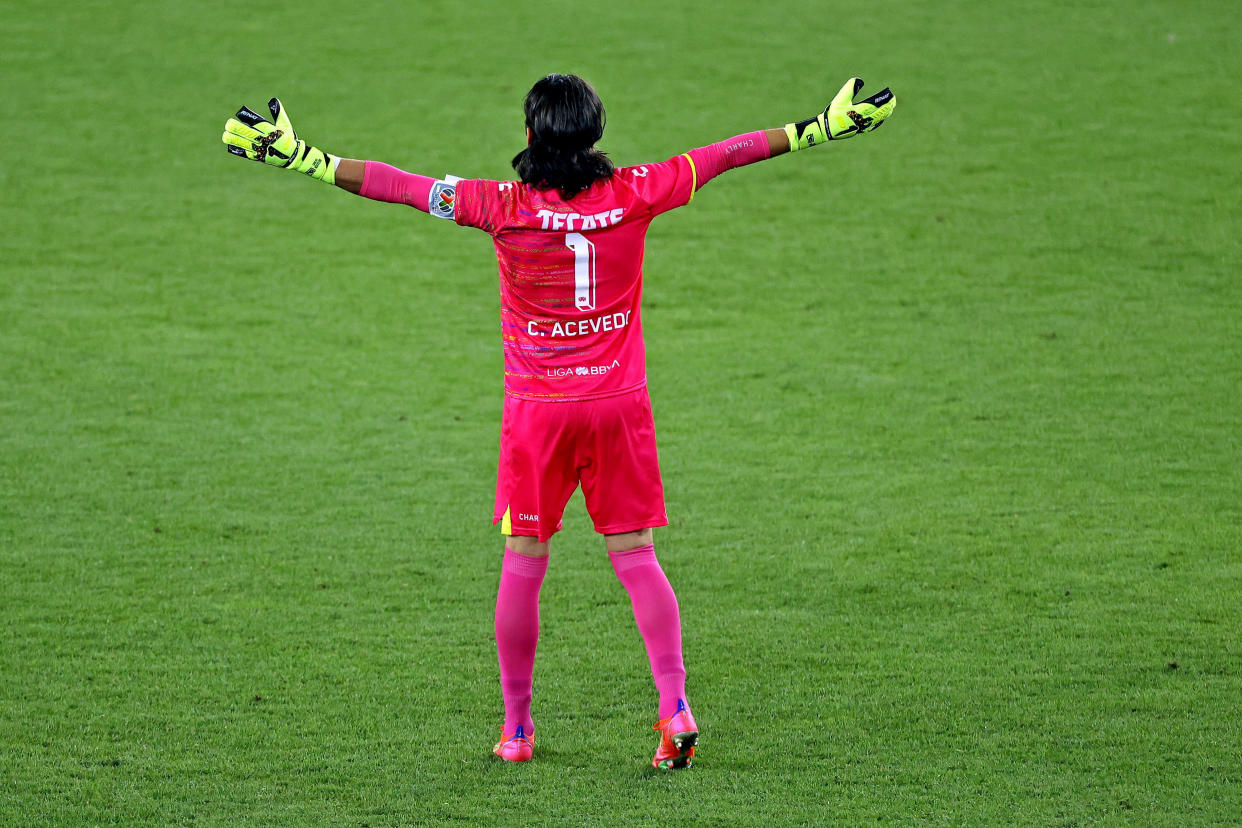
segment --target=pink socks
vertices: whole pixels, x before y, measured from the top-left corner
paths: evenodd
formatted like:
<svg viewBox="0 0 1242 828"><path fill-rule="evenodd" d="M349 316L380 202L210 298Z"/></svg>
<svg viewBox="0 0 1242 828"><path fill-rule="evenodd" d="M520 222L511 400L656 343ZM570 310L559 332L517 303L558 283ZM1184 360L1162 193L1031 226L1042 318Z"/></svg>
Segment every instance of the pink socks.
<svg viewBox="0 0 1242 828"><path fill-rule="evenodd" d="M646 647L654 680L660 697L658 718L663 719L676 713L678 700L685 697L686 672L683 666L680 616L676 597L656 558L653 545L609 555L615 572L631 599L635 618Z"/></svg>
<svg viewBox="0 0 1242 828"><path fill-rule="evenodd" d="M511 734L520 724L529 736L534 730L531 712L533 668L539 632L539 593L548 565L548 557L525 556L506 549L496 603L495 628L505 713L504 733ZM609 555L614 570L630 597L636 621L646 647L653 676L660 697L658 718L664 719L676 712L678 700L684 699L686 675L682 657L680 613L675 595L656 558L653 545Z"/></svg>
<svg viewBox="0 0 1242 828"><path fill-rule="evenodd" d="M512 734L518 725L525 726L526 736L532 735L534 728L531 713L533 667L539 632L538 602L540 589L547 569L548 557L525 556L506 549L496 603L495 628L505 713L504 734Z"/></svg>

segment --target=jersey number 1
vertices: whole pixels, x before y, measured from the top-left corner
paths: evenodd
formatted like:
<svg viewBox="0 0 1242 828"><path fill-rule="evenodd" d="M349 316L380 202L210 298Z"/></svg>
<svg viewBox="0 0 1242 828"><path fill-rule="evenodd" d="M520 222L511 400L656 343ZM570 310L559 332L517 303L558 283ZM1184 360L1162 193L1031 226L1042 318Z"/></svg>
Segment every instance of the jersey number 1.
<svg viewBox="0 0 1242 828"><path fill-rule="evenodd" d="M574 273L575 295L575 305L578 310L587 311L596 308L595 245L580 233L572 232L565 235L565 245L575 253Z"/></svg>

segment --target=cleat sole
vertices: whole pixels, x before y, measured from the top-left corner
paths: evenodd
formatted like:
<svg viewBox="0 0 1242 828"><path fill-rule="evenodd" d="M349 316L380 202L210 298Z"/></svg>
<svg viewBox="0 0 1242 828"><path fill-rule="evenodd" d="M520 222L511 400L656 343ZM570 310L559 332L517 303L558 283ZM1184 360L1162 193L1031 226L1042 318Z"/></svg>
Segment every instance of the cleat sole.
<svg viewBox="0 0 1242 828"><path fill-rule="evenodd" d="M688 731L675 734L672 738L673 743L683 754L687 751L692 749L697 745L698 731Z"/></svg>

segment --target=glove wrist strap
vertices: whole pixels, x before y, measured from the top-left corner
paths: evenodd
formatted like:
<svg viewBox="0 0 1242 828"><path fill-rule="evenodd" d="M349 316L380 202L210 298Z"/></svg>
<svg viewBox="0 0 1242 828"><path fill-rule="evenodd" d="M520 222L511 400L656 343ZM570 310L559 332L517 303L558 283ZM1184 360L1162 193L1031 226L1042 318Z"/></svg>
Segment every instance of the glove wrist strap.
<svg viewBox="0 0 1242 828"><path fill-rule="evenodd" d="M814 117L800 122L787 124L784 129L789 140L790 152L809 148L829 140L822 113Z"/></svg>
<svg viewBox="0 0 1242 828"><path fill-rule="evenodd" d="M340 161L338 157L331 156L299 139L297 149L293 155L289 166L293 169L319 181L330 184L335 184L335 172Z"/></svg>

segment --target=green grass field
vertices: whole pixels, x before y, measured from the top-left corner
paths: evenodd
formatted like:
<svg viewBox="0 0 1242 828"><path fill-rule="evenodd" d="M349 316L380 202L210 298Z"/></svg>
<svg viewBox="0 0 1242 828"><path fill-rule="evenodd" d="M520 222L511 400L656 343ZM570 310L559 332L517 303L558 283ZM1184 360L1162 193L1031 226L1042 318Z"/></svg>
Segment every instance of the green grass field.
<svg viewBox="0 0 1242 828"><path fill-rule="evenodd" d="M1225 2L842 2L418 3L165 4L138 2L14 6L0 31L6 141L0 188L0 825L807 824L1215 825L1242 815L1242 130L1238 9ZM502 714L490 623L501 545L490 519L502 389L495 264L487 236L228 157L218 137L231 112L279 93L303 136L330 151L430 173L504 178L523 137L519 102L532 81L554 69L593 80L610 113L603 146L621 164L664 159L697 145L812 115L852 73L898 93L897 113L877 134L729 173L652 228L643 315L671 523L656 544L682 603L691 698L704 733L695 769L678 775L652 772L654 693L628 602L575 495L545 583L535 702L539 761L509 767L489 754Z"/></svg>

